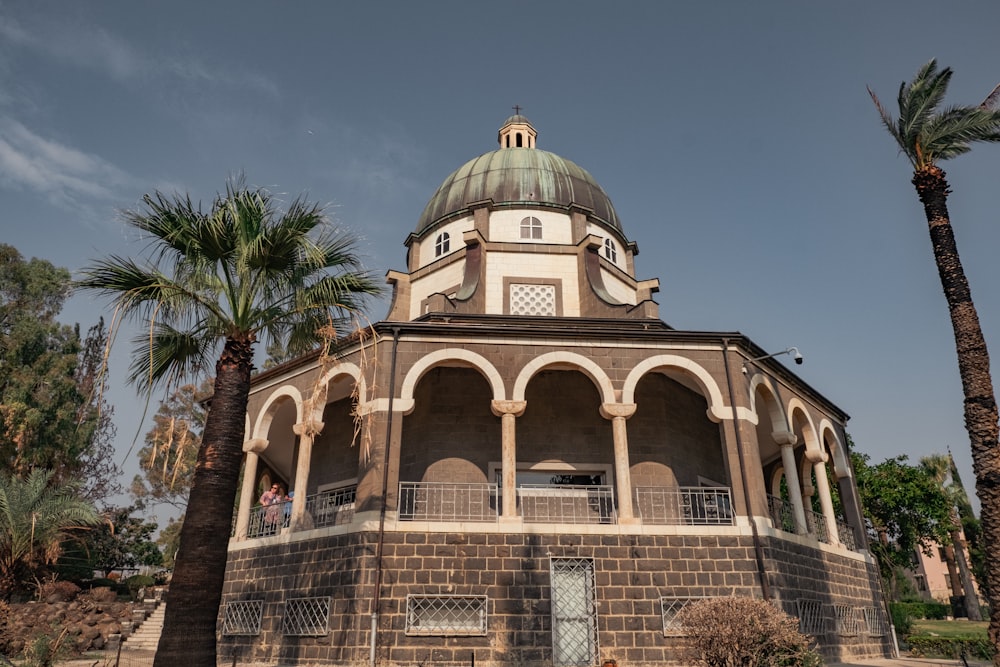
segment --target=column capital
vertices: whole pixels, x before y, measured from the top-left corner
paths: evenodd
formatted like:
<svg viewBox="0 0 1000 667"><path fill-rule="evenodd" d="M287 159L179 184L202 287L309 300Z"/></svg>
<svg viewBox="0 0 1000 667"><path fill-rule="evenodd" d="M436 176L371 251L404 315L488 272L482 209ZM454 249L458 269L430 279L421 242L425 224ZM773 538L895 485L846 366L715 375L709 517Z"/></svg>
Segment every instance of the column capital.
<svg viewBox="0 0 1000 667"><path fill-rule="evenodd" d="M781 446L794 446L798 441L798 437L793 433L786 431L777 431L772 433L772 437L775 443Z"/></svg>
<svg viewBox="0 0 1000 667"><path fill-rule="evenodd" d="M600 408L600 413L603 418L610 419L621 417L627 419L635 414L638 405L631 403L603 403Z"/></svg>
<svg viewBox="0 0 1000 667"><path fill-rule="evenodd" d="M252 452L258 454L264 451L269 445L269 440L262 438L254 438L243 441L243 450L246 454Z"/></svg>
<svg viewBox="0 0 1000 667"><path fill-rule="evenodd" d="M301 436L305 435L314 436L322 432L325 424L320 421L305 421L303 422L297 423L292 426L293 434Z"/></svg>
<svg viewBox="0 0 1000 667"><path fill-rule="evenodd" d="M805 456L808 461L814 464L819 463L826 463L829 459L829 455L821 450L811 450L807 449L805 452Z"/></svg>
<svg viewBox="0 0 1000 667"><path fill-rule="evenodd" d="M512 414L516 417L522 416L526 408L526 401L502 400L491 400L491 409L494 415L499 417L508 414Z"/></svg>

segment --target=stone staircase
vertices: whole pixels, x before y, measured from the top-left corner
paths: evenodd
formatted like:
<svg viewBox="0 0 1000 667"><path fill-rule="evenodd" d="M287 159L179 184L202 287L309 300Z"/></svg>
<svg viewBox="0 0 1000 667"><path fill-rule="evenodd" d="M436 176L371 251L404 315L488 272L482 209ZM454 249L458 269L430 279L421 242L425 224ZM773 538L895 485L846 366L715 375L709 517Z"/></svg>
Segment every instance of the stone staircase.
<svg viewBox="0 0 1000 667"><path fill-rule="evenodd" d="M122 637L123 647L132 650L141 650L156 651L163 625L166 603L158 600L144 600L145 610L134 612L133 622L135 629L126 637ZM148 608L152 606L152 611L147 614Z"/></svg>

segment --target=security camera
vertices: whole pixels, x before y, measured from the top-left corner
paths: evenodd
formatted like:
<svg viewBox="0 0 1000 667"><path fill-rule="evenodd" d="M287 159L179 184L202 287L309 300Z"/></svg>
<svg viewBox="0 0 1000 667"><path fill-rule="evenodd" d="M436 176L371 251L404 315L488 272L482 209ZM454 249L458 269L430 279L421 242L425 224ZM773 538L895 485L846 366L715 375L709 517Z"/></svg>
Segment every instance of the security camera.
<svg viewBox="0 0 1000 667"><path fill-rule="evenodd" d="M796 364L801 365L803 362L803 357L799 351L795 348L790 348L793 353L793 357Z"/></svg>

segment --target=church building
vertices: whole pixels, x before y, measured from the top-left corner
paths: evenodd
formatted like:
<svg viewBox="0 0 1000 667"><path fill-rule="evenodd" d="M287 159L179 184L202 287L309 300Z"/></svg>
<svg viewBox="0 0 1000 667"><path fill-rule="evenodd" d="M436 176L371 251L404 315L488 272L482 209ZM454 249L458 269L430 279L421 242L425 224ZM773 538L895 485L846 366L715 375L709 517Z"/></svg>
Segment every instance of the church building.
<svg viewBox="0 0 1000 667"><path fill-rule="evenodd" d="M601 186L581 166L537 147L536 128L520 113L502 123L497 149L470 160L444 179L405 240L407 269L388 271L393 297L388 316L319 351L255 375L250 394L243 479L219 621L220 661L266 665L599 665L611 659L623 667L685 662L684 640L675 616L687 604L709 596L765 598L797 618L827 659L887 658L892 646L874 559L868 551L844 433L848 415L780 362L802 361L796 349L765 351L741 333L678 330L661 320L655 300L659 280L636 277L637 248ZM261 507L257 500L273 483L295 492L285 508Z"/></svg>

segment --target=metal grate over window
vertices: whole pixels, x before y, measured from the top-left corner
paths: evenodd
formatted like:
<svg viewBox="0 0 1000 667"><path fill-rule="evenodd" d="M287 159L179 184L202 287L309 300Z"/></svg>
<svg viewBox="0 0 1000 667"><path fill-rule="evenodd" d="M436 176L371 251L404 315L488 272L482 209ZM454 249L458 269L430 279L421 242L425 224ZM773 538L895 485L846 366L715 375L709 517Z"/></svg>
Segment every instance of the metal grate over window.
<svg viewBox="0 0 1000 667"><path fill-rule="evenodd" d="M823 621L823 607L821 602L814 600L808 600L800 599L796 601L797 605L797 615L799 619L799 630L804 634L812 636L818 636L824 634Z"/></svg>
<svg viewBox="0 0 1000 667"><path fill-rule="evenodd" d="M420 595L407 595L406 625L405 633L409 635L428 636L485 636L487 632L487 616L488 600L487 596Z"/></svg>
<svg viewBox="0 0 1000 667"><path fill-rule="evenodd" d="M882 637L886 635L885 625L883 622L883 616L879 607L866 607L862 609L867 627L867 632L869 636L876 637Z"/></svg>
<svg viewBox="0 0 1000 667"><path fill-rule="evenodd" d="M222 634L227 636L250 635L259 635L261 628L261 622L263 607L263 600L232 601L226 604L222 630Z"/></svg>
<svg viewBox="0 0 1000 667"><path fill-rule="evenodd" d="M584 558L552 558L550 562L552 605L553 664L559 667L574 665L592 665L597 662L599 653L597 625L597 607L595 593L595 577L593 560Z"/></svg>
<svg viewBox="0 0 1000 667"><path fill-rule="evenodd" d="M681 625L678 620L678 615L687 605L702 599L708 599L705 597L676 597L666 596L660 598L662 620L664 636L682 636L685 634Z"/></svg>
<svg viewBox="0 0 1000 667"><path fill-rule="evenodd" d="M860 635L863 627L864 617L861 608L838 604L833 606L836 631L838 635L849 637Z"/></svg>
<svg viewBox="0 0 1000 667"><path fill-rule="evenodd" d="M287 636L322 636L328 633L330 597L315 597L313 598L294 598L286 600L282 625L282 633Z"/></svg>

